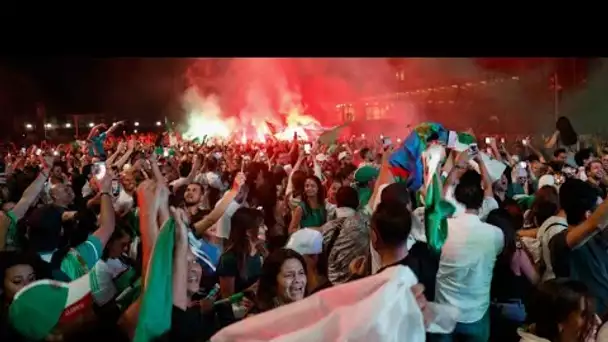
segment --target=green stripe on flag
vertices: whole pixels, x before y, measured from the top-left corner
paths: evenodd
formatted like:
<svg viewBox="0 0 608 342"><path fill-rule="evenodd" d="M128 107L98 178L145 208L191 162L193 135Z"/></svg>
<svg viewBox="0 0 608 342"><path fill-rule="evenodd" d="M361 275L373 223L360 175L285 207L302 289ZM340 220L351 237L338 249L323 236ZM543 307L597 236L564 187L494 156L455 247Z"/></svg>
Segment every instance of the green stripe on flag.
<svg viewBox="0 0 608 342"><path fill-rule="evenodd" d="M457 139L459 143L463 144L468 145L472 144L476 142L476 138L472 135L468 133L458 133L457 135Z"/></svg>
<svg viewBox="0 0 608 342"><path fill-rule="evenodd" d="M147 272L138 321L134 339L134 342L151 342L170 330L173 304L173 289L172 285L173 265L173 257L175 241L175 222L173 218L170 218L159 232L156 243L154 245Z"/></svg>
<svg viewBox="0 0 608 342"><path fill-rule="evenodd" d="M442 197L441 185L438 177L436 174L430 183L425 195L425 225L427 241L430 248L436 253L440 253L441 249L447 238L448 233L447 218L455 213L455 207L449 202L445 201Z"/></svg>

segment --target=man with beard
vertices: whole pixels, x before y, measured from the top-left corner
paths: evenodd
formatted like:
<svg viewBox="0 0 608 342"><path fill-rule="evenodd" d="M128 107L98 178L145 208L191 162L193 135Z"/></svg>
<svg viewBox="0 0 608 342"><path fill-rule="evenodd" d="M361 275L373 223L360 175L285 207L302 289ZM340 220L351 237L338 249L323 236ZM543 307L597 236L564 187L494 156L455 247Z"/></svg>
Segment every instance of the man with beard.
<svg viewBox="0 0 608 342"><path fill-rule="evenodd" d="M607 193L606 178L606 174L603 167L601 161L597 160L593 160L585 166L587 177L587 181L596 191L598 195L602 200L606 198Z"/></svg>
<svg viewBox="0 0 608 342"><path fill-rule="evenodd" d="M197 222L201 220L204 216L208 214L209 210L204 210L201 205L202 203L204 193L203 186L198 183L190 183L186 188L184 195L184 203L191 222Z"/></svg>

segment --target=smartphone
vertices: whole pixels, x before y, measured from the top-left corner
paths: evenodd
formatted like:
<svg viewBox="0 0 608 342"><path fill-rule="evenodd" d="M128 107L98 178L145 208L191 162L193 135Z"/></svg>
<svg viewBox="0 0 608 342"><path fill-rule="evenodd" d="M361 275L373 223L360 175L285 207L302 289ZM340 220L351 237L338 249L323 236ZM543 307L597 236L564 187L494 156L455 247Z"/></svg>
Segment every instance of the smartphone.
<svg viewBox="0 0 608 342"><path fill-rule="evenodd" d="M53 152L54 157L55 156L59 156L59 152L55 150Z"/></svg>
<svg viewBox="0 0 608 342"><path fill-rule="evenodd" d="M527 162L523 161L522 160L519 164L519 167L523 169L526 169L527 167Z"/></svg>
<svg viewBox="0 0 608 342"><path fill-rule="evenodd" d="M42 151L39 147L35 152L36 156L40 156L42 153Z"/></svg>
<svg viewBox="0 0 608 342"><path fill-rule="evenodd" d="M527 139L523 139L522 142L523 145L526 146L528 145L528 140Z"/></svg>
<svg viewBox="0 0 608 342"><path fill-rule="evenodd" d="M163 151L163 155L165 158L169 157L169 150L168 148L164 148Z"/></svg>
<svg viewBox="0 0 608 342"><path fill-rule="evenodd" d="M501 138L501 143L504 144L505 142L505 138Z"/></svg>
<svg viewBox="0 0 608 342"><path fill-rule="evenodd" d="M26 153L26 148L22 148L21 150L21 154L25 155Z"/></svg>
<svg viewBox="0 0 608 342"><path fill-rule="evenodd" d="M96 162L93 166L92 172L96 179L100 180L104 178L106 173L106 166L105 162Z"/></svg>
<svg viewBox="0 0 608 342"><path fill-rule="evenodd" d="M390 146L391 144L392 146L392 141L390 137L383 137L382 139L383 147L385 147L385 148Z"/></svg>
<svg viewBox="0 0 608 342"><path fill-rule="evenodd" d="M475 143L469 145L469 151L471 156L476 156L479 152L478 145Z"/></svg>
<svg viewBox="0 0 608 342"><path fill-rule="evenodd" d="M491 144L493 140L494 139L490 137L486 137L485 139L485 143L487 144Z"/></svg>
<svg viewBox="0 0 608 342"><path fill-rule="evenodd" d="M112 180L112 194L114 197L118 197L120 193L120 189L121 191L119 180Z"/></svg>
<svg viewBox="0 0 608 342"><path fill-rule="evenodd" d="M306 154L310 154L311 150L312 147L310 143L308 143L304 145L304 150Z"/></svg>

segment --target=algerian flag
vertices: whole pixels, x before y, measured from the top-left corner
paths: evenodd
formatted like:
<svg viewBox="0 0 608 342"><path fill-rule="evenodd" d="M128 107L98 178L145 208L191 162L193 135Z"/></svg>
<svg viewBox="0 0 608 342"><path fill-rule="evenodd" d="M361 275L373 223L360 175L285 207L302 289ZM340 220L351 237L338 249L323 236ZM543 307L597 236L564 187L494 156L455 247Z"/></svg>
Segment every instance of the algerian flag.
<svg viewBox="0 0 608 342"><path fill-rule="evenodd" d="M428 302L427 307L431 312L432 321L426 329L423 317L410 288L419 282L409 267L399 265L385 270L375 275L329 288L304 299L248 318L227 326L211 338L210 342L255 341L294 342L322 342L345 341L353 342L384 341L425 341L426 332L450 334L457 322L458 310L449 306Z"/></svg>
<svg viewBox="0 0 608 342"><path fill-rule="evenodd" d="M424 185L425 193L424 197L425 215L425 226L427 242L430 248L436 253L440 253L441 249L447 238L448 231L447 222L447 218L455 213L455 207L450 203L442 198L442 188L437 171L444 156L445 152L439 144L432 145L423 152L424 173Z"/></svg>
<svg viewBox="0 0 608 342"><path fill-rule="evenodd" d="M144 292L143 292L137 326L134 339L134 342L150 342L159 337L170 330L173 302L172 276L173 272L173 259L175 239L175 220L171 217L164 225L160 232L154 245L146 276Z"/></svg>
<svg viewBox="0 0 608 342"><path fill-rule="evenodd" d="M447 147L460 152L467 150L471 144L476 143L476 140L474 136L468 133L464 132L460 132L450 131L448 137Z"/></svg>
<svg viewBox="0 0 608 342"><path fill-rule="evenodd" d="M341 125L337 126L326 131L321 134L318 139L319 143L329 146L335 143L335 142L338 138L343 128L344 128L350 124L352 122L348 121L350 122L346 122Z"/></svg>

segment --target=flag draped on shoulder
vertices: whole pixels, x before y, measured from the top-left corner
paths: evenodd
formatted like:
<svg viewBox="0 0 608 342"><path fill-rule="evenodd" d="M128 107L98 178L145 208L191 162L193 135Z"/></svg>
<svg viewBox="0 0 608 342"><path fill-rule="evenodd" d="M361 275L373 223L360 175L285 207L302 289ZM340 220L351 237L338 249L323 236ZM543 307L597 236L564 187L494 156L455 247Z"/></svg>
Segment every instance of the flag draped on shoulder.
<svg viewBox="0 0 608 342"><path fill-rule="evenodd" d="M419 281L408 267L396 266L369 277L330 288L322 291L302 300L246 319L226 327L211 338L211 342L223 342L264 341L285 342L314 341L318 342L343 341L359 342L378 341L424 341L426 331L422 314L410 289ZM456 322L455 318L449 318L448 330L452 330Z"/></svg>
<svg viewBox="0 0 608 342"><path fill-rule="evenodd" d="M173 257L175 241L175 221L171 217L164 225L159 234L153 248L151 258L149 263L137 326L134 339L135 342L150 342L167 332L171 329L171 319L173 303L173 290L172 285L173 263Z"/></svg>

